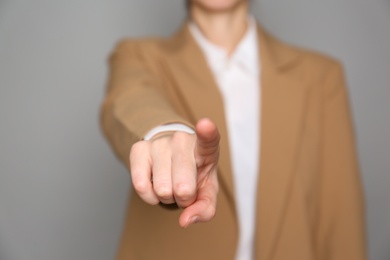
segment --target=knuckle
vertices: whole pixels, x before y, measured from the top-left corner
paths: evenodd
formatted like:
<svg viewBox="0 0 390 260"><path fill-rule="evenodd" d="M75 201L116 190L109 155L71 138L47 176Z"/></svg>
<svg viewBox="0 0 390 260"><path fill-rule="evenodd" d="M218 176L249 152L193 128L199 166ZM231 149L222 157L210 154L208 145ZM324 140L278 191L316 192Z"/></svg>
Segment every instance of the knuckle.
<svg viewBox="0 0 390 260"><path fill-rule="evenodd" d="M143 150L146 144L146 142L144 141L139 141L135 143L134 143L131 148L130 154L134 153L138 151Z"/></svg>
<svg viewBox="0 0 390 260"><path fill-rule="evenodd" d="M148 201L149 204L154 206L155 205L159 204L160 202L156 197L155 199L153 198L151 199L150 199L149 203Z"/></svg>
<svg viewBox="0 0 390 260"><path fill-rule="evenodd" d="M135 190L137 193L142 195L147 193L149 190L149 182L146 180L133 180L133 186Z"/></svg>
<svg viewBox="0 0 390 260"><path fill-rule="evenodd" d="M153 139L151 144L153 148L158 147L167 143L167 142L166 138L156 138L158 139Z"/></svg>
<svg viewBox="0 0 390 260"><path fill-rule="evenodd" d="M188 200L192 198L195 194L195 189L190 186L191 185L181 184L176 185L176 186L174 190L175 197L176 197L182 200Z"/></svg>
<svg viewBox="0 0 390 260"><path fill-rule="evenodd" d="M130 161L140 155L146 148L147 150L147 145L145 141L138 141L140 142L135 143L132 145L130 150L129 157Z"/></svg>
<svg viewBox="0 0 390 260"><path fill-rule="evenodd" d="M155 192L156 194L160 199L167 200L171 199L173 196L172 189L168 186L170 185L156 185L155 188Z"/></svg>
<svg viewBox="0 0 390 260"><path fill-rule="evenodd" d="M178 131L174 133L172 137L172 141L175 143L180 144L186 143L189 139L190 138L190 134L186 133L187 132Z"/></svg>
<svg viewBox="0 0 390 260"><path fill-rule="evenodd" d="M183 138L187 137L188 135L187 133L180 131L176 131L173 135L173 139L176 139L181 140Z"/></svg>
<svg viewBox="0 0 390 260"><path fill-rule="evenodd" d="M155 157L163 155L167 155L171 153L169 152L170 148L170 145L168 140L164 139L158 139L154 141L153 142L151 145L151 154Z"/></svg>

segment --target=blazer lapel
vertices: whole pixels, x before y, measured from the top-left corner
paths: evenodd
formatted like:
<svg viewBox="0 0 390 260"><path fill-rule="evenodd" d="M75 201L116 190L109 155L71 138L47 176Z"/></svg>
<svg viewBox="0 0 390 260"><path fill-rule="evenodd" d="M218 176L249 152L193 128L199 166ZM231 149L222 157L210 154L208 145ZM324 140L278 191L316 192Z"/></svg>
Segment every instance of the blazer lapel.
<svg viewBox="0 0 390 260"><path fill-rule="evenodd" d="M255 234L255 254L258 259L270 259L278 236L289 194L292 180L300 129L302 123L305 100L306 89L302 82L295 80L288 72L288 67L296 58L295 52L291 51L269 36L259 27L258 31L261 62L261 84L262 88L261 129L260 171L257 206L257 224Z"/></svg>
<svg viewBox="0 0 390 260"><path fill-rule="evenodd" d="M236 216L234 193L234 187L231 169L228 138L224 112L223 99L202 51L191 36L186 24L173 40L176 43L174 53L171 58L171 65L174 70L175 79L180 87L182 97L188 106L188 110L191 111L191 119L194 124L200 119L206 117L211 119L218 127L221 137L220 143L221 151L219 161L219 181L221 189L226 193L231 206L232 213Z"/></svg>
<svg viewBox="0 0 390 260"><path fill-rule="evenodd" d="M289 67L297 58L296 52L292 51L268 35L259 26L258 30L261 65L261 117L260 174L258 187L257 214L255 237L255 256L267 260L272 254L278 234L284 211L288 198L292 177L300 127L302 124L306 93L306 87L299 81L290 76L288 72ZM223 100L202 52L195 42L186 26L171 41L173 49L170 65L174 71L175 79L180 87L182 97L191 114L191 119L194 123L202 117L208 117L217 124L221 135L221 151L219 167L219 179L221 188L226 194L230 202L232 213L236 216L233 181L226 124L223 105Z"/></svg>

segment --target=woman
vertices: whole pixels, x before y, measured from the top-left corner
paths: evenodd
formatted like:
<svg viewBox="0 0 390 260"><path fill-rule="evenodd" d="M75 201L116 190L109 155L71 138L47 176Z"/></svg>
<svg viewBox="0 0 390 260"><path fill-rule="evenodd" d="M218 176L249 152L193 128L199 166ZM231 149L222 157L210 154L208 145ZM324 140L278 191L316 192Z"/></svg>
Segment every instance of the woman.
<svg viewBox="0 0 390 260"><path fill-rule="evenodd" d="M170 39L123 40L111 55L108 91L102 109L102 126L116 153L130 169L134 190L130 202L118 259L350 259L365 259L364 228L362 194L356 159L346 92L339 64L328 57L287 45L274 38L264 31L249 14L247 0L190 0L189 5L189 19L178 33Z"/></svg>

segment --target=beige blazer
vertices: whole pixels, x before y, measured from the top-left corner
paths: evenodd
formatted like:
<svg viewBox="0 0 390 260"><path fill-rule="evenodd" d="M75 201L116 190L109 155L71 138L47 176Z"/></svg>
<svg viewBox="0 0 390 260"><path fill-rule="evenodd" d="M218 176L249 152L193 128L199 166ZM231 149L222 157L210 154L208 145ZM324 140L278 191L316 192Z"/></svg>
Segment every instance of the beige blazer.
<svg viewBox="0 0 390 260"><path fill-rule="evenodd" d="M349 260L366 259L363 197L357 162L347 94L340 65L332 59L319 54L287 45L272 37L259 26L258 30L261 70L261 130L260 175L258 185L255 237L255 259L271 260ZM181 122L192 127L199 118L208 117L218 125L221 135L221 152L219 168L220 191L218 197L217 215L213 221L183 229L178 226L179 210L161 206L148 206L135 193L131 195L117 259L201 259L234 259L238 240L238 228L226 125L221 95L201 51L185 26L176 35L168 39L125 40L119 43L110 59L110 73L107 92L101 111L102 128L118 157L127 165L130 146L141 138L152 128L161 124Z"/></svg>

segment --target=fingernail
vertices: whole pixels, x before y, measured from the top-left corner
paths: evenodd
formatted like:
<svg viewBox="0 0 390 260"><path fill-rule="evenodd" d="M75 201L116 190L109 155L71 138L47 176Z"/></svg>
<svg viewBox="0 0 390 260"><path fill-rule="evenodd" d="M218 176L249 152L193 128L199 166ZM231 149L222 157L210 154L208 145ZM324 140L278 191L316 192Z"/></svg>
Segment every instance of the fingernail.
<svg viewBox="0 0 390 260"><path fill-rule="evenodd" d="M191 225L199 222L199 217L198 216L194 216L189 219L187 227Z"/></svg>

